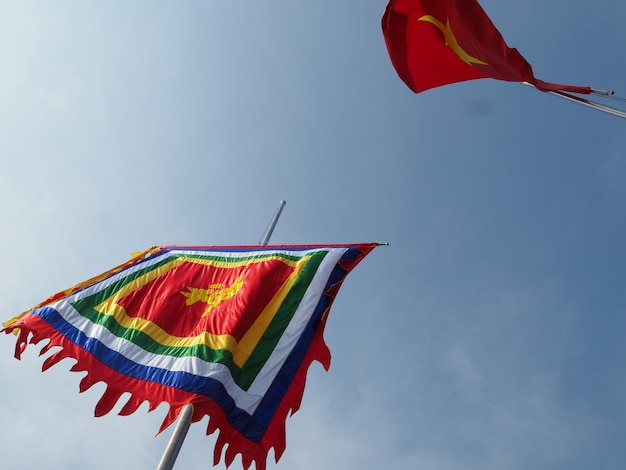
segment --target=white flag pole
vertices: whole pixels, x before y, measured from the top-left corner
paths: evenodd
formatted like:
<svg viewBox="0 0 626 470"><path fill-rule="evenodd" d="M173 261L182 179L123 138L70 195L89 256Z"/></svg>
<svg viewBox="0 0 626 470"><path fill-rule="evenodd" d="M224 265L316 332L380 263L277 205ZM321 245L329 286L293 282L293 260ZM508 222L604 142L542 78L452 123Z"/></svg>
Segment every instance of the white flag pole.
<svg viewBox="0 0 626 470"><path fill-rule="evenodd" d="M271 221L267 228L263 237L260 242L260 245L264 246L267 245L275 227L284 207L286 203L286 200L281 200Z"/></svg>
<svg viewBox="0 0 626 470"><path fill-rule="evenodd" d="M193 405L189 404L183 405L183 407L178 418L175 428L166 448L158 465L156 470L170 470L172 469L190 426L193 413Z"/></svg>
<svg viewBox="0 0 626 470"><path fill-rule="evenodd" d="M562 91L548 91L547 93L579 104L609 114L626 119L626 111L624 111L594 102ZM596 90L592 90L592 93L607 97L613 94L613 92L609 92ZM525 82L520 82L526 85L535 88L531 83Z"/></svg>
<svg viewBox="0 0 626 470"><path fill-rule="evenodd" d="M176 426L158 465L156 470L172 470L187 433L190 426L193 414L193 405L187 404L182 407L177 421ZM269 224L259 245L265 246L267 245L280 216L287 201L281 200L275 213Z"/></svg>
<svg viewBox="0 0 626 470"><path fill-rule="evenodd" d="M626 119L626 112L618 109L607 106L576 96L560 91L549 92L549 93L567 100L572 101L577 103L605 113L625 119Z"/></svg>

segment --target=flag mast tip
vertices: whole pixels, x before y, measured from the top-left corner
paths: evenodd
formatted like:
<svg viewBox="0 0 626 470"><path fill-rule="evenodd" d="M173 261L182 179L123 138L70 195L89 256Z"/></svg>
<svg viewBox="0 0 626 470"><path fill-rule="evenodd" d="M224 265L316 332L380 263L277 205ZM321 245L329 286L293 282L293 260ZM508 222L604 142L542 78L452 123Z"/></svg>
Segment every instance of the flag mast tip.
<svg viewBox="0 0 626 470"><path fill-rule="evenodd" d="M591 89L591 93L594 94L602 96L611 96L615 94L615 92L611 90L610 91L606 91L602 90Z"/></svg>
<svg viewBox="0 0 626 470"><path fill-rule="evenodd" d="M269 224L262 238L259 243L262 247L267 245L275 227L283 209L286 203L286 200L281 200L276 210L274 215Z"/></svg>

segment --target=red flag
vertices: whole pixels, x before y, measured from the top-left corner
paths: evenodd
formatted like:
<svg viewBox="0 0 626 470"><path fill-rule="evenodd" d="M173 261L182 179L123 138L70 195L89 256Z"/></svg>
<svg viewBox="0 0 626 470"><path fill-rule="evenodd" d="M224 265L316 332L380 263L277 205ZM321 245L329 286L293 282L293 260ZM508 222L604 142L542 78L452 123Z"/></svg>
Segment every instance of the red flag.
<svg viewBox="0 0 626 470"><path fill-rule="evenodd" d="M435 87L457 82L481 78L491 78L508 81L530 83L542 91L567 91L577 93L590 94L591 88L547 83L535 78L531 66L516 49L508 47L503 38L477 1L473 0L389 0L382 19L382 28L390 58L401 79L416 93Z"/></svg>

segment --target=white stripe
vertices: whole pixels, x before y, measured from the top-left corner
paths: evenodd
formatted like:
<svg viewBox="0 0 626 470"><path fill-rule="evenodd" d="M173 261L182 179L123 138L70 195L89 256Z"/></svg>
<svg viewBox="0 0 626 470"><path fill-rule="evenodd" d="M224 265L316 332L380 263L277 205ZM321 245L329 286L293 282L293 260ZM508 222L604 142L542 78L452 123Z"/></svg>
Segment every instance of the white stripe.
<svg viewBox="0 0 626 470"><path fill-rule="evenodd" d="M271 385L277 374L296 344L316 307L331 274L338 261L348 248L322 248L329 252L323 259L291 321L263 367L247 391L240 388L234 381L227 367L223 365L205 361L196 357L175 358L148 352L131 342L113 335L104 327L92 322L78 313L71 303L103 290L113 283L137 270L161 261L167 253L146 261L139 266L133 266L93 286L87 288L67 298L49 305L56 310L66 321L89 337L100 341L129 360L145 366L154 367L176 372L183 371L202 377L209 377L222 383L239 408L251 414L255 411L263 396ZM297 256L305 255L309 252L280 251L280 253ZM185 251L173 250L177 254L198 254L198 251ZM246 252L232 258L251 256L250 252ZM230 257L231 253L214 253ZM257 254L268 253L259 250Z"/></svg>
<svg viewBox="0 0 626 470"><path fill-rule="evenodd" d="M145 268L159 263L168 258L178 256L209 256L230 258L236 260L256 256L272 254L300 257L319 251L330 251L340 250L342 254L347 250L347 247L333 248L324 248L313 248L309 250L262 250L235 252L227 252L204 250L200 249L196 250L182 250L174 249L158 254L131 266L115 274L104 280L73 294L69 297L62 300L67 300L72 302L86 298L105 289L117 281Z"/></svg>
<svg viewBox="0 0 626 470"><path fill-rule="evenodd" d="M249 390L254 395L264 395L280 369L295 346L320 299L329 278L334 268L348 248L331 249L320 265L312 281L294 315L268 360L255 379Z"/></svg>

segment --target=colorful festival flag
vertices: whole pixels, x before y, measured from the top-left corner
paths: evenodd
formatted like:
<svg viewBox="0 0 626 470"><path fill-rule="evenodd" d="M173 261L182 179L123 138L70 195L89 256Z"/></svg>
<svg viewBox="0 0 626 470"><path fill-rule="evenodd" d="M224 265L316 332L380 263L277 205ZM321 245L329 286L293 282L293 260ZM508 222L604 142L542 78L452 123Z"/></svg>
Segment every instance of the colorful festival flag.
<svg viewBox="0 0 626 470"><path fill-rule="evenodd" d="M447 84L481 78L488 78L516 82L528 82L541 91L566 91L584 94L590 94L591 88L547 83L535 78L531 66L515 48L509 48L499 32L476 0L389 0L382 19L383 33L392 64L403 81L416 93Z"/></svg>
<svg viewBox="0 0 626 470"><path fill-rule="evenodd" d="M330 353L323 339L323 330L330 307L346 276L377 244L352 245L229 247L156 247L137 255L128 262L99 276L53 296L30 310L6 323L4 331L18 334L15 355L19 359L27 344L49 339L41 353L55 347L62 347L43 362L44 371L66 357L78 361L70 370L87 372L79 387L81 392L102 380L108 387L94 409L96 417L109 413L124 392L132 395L118 414L130 415L144 402L148 402L151 410L164 402L170 406L160 430L172 424L185 404L193 404L192 423L210 415L207 434L219 430L214 456L215 466L220 461L224 445L228 445L224 457L227 467L239 453L245 469L255 462L257 470L265 469L268 451L273 447L277 461L285 450L285 419L299 408L309 365L316 359L329 369Z"/></svg>

